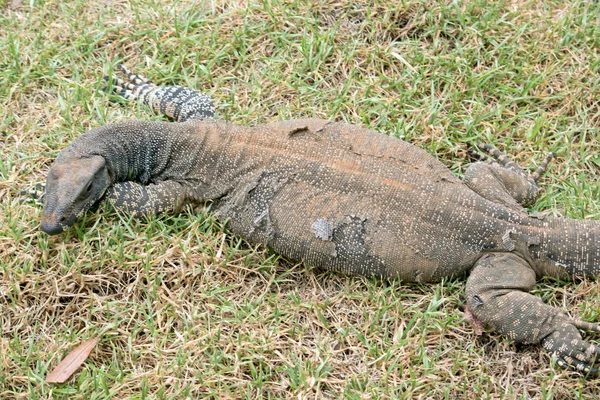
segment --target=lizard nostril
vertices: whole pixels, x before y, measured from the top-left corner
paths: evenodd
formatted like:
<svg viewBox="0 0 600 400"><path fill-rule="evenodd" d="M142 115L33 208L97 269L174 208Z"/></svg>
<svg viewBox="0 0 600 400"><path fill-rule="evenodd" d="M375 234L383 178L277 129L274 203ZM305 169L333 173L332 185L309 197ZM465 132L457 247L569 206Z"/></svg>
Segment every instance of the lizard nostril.
<svg viewBox="0 0 600 400"><path fill-rule="evenodd" d="M61 224L62 223L66 220L66 217L64 216L60 216L58 220Z"/></svg>

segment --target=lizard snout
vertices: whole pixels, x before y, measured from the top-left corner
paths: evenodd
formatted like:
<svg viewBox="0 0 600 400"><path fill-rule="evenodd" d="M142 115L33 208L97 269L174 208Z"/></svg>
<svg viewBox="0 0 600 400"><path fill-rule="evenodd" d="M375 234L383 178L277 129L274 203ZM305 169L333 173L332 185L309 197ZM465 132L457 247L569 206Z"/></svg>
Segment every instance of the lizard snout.
<svg viewBox="0 0 600 400"><path fill-rule="evenodd" d="M59 222L54 215L49 215L47 216L43 216L41 222L41 230L49 235L54 235L62 233L64 230L63 226L64 218L59 218Z"/></svg>

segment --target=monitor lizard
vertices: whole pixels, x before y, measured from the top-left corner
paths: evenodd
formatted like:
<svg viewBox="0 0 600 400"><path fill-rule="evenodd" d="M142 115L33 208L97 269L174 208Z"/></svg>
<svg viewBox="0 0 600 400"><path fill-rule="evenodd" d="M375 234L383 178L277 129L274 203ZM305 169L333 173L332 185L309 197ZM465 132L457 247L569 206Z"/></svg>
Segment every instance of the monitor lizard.
<svg viewBox="0 0 600 400"><path fill-rule="evenodd" d="M590 373L598 372L600 348L584 340L578 329L600 332L600 325L572 318L529 293L540 277L595 276L600 270L600 222L529 214L524 207L534 202L538 194L537 178L543 173L552 155L531 175L490 145L479 146L489 154L468 168L462 180L426 151L406 142L358 126L318 119L300 119L245 127L214 120L215 107L208 96L182 86L160 87L120 66L127 79L109 78L115 91L128 99L139 100L176 121L172 122L133 121L116 123L89 130L61 151L48 174L40 228L48 234L59 234L75 223L81 215L105 198L114 208L141 216L180 209L185 205L211 201L216 218L227 223L230 230L250 242L263 244L292 260L335 271L410 282L431 282L469 272L466 287L466 306L476 319L519 343L540 343L560 364Z"/></svg>

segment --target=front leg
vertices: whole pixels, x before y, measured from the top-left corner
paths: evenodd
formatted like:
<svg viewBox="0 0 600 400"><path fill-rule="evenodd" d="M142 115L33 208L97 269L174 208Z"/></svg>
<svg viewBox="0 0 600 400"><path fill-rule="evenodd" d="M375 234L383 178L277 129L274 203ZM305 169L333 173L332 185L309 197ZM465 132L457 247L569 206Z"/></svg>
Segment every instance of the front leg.
<svg viewBox="0 0 600 400"><path fill-rule="evenodd" d="M198 203L202 200L194 195L192 190L177 181L164 181L154 184L143 185L132 181L115 183L106 190L105 198L116 210L126 212L137 216L157 214L169 211L179 211L184 205Z"/></svg>
<svg viewBox="0 0 600 400"><path fill-rule="evenodd" d="M571 366L587 373L597 373L600 365L600 348L586 342L582 338L577 328L600 332L600 325L574 320L565 315L558 309L545 304L538 298L528 293L535 285L535 273L524 259L511 253L491 253L483 256L476 264L467 282L466 296L468 308L477 319L493 328L500 333L519 343L541 343L543 347L555 357L561 366Z"/></svg>
<svg viewBox="0 0 600 400"><path fill-rule="evenodd" d="M110 78L106 75L104 79L113 83L112 89L116 93L128 100L136 100L148 106L157 113L166 115L178 122L184 122L190 120L197 120L210 119L214 118L215 111L215 107L211 98L207 95L186 87L180 86L157 86L141 75L135 74L130 71L122 65L117 65L117 68L127 77L127 81L117 77Z"/></svg>

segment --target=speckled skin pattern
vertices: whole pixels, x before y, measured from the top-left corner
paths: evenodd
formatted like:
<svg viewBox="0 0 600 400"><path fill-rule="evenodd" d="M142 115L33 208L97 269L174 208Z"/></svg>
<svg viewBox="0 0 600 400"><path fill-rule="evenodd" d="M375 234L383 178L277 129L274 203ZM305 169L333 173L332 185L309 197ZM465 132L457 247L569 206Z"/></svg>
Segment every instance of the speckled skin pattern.
<svg viewBox="0 0 600 400"><path fill-rule="evenodd" d="M522 207L534 201L538 191L536 181L551 157L531 176L490 146L479 146L491 154L468 168L463 182L429 154L408 143L360 127L316 119L284 121L249 128L200 118L213 117L204 106L200 112L180 112L184 107L168 87L156 92L168 99L158 108L181 121L172 123L135 121L113 124L88 131L61 152L48 175L41 229L50 234L60 233L76 222L80 215L103 198L119 209L139 215L180 209L183 205L212 201L212 209L220 220L227 221L231 231L252 243L262 243L288 258L330 270L405 281L429 282L471 271L467 284L467 306L476 318L519 343L540 343L562 364L595 373L600 350L583 340L577 328L600 331L598 325L574 320L529 293L541 276L597 275L600 268L600 223L530 215ZM117 90L130 98L144 99L143 87L148 81L125 70L130 83L115 79ZM197 103L200 95L174 88Z"/></svg>
<svg viewBox="0 0 600 400"><path fill-rule="evenodd" d="M126 99L139 101L148 106L155 112L159 114L164 114L178 122L182 122L194 119L213 119L215 112L215 108L212 100L209 96L183 86L170 86L164 87L155 85L146 78L141 75L133 73L122 65L117 65L117 69L127 76L127 81L117 78L103 77L108 81L112 81L114 91Z"/></svg>

